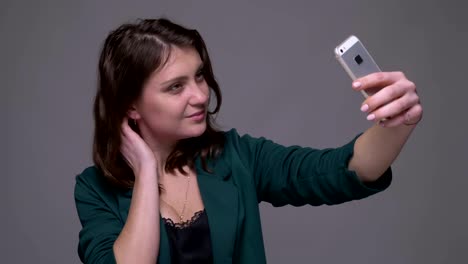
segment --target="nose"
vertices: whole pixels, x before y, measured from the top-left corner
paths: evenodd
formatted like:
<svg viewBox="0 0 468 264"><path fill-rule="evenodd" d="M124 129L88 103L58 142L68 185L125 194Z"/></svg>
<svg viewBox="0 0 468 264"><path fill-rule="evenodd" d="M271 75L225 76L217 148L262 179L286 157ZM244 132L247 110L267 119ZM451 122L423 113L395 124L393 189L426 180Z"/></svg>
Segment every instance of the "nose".
<svg viewBox="0 0 468 264"><path fill-rule="evenodd" d="M207 102L209 98L209 89L205 81L204 83L194 83L192 86L189 103L192 105L205 105Z"/></svg>

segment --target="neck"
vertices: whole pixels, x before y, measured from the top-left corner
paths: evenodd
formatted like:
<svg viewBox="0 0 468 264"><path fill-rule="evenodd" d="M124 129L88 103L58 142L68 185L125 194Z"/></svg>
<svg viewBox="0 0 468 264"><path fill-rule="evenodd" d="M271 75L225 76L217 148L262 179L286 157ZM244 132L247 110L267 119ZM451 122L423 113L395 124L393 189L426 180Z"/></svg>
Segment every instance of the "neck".
<svg viewBox="0 0 468 264"><path fill-rule="evenodd" d="M152 151L155 157L156 161L156 165L162 170L164 170L166 162L168 157L174 149L175 145L177 144L177 140L169 139L165 137L154 135L145 129L140 129L141 135L143 139L148 145Z"/></svg>
<svg viewBox="0 0 468 264"><path fill-rule="evenodd" d="M153 153L156 159L157 164L158 168L164 169L168 157L174 149L175 145L175 142L174 144L170 144L159 142L155 140L154 140L147 142Z"/></svg>

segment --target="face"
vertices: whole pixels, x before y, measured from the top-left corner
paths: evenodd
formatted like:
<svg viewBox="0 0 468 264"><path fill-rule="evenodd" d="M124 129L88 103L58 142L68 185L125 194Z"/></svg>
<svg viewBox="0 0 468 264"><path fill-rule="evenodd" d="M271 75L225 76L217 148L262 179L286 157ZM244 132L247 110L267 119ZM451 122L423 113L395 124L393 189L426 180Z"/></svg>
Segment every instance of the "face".
<svg viewBox="0 0 468 264"><path fill-rule="evenodd" d="M207 109L209 101L210 90L203 76L203 65L200 57L197 51L192 48L184 48L172 47L171 53L166 64L160 69L153 73L143 88L142 95L136 103L133 111L143 137L151 137L155 139L167 141L176 141L181 139L199 136L206 130L206 123Z"/></svg>

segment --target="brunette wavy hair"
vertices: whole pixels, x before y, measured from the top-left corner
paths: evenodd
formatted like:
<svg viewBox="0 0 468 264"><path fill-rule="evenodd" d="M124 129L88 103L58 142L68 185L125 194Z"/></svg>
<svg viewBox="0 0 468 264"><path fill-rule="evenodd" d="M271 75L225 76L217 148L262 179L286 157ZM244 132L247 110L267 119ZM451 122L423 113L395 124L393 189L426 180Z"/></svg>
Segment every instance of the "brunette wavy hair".
<svg viewBox="0 0 468 264"><path fill-rule="evenodd" d="M98 77L98 85L94 103L94 116L95 126L93 148L93 161L104 176L114 186L125 189L132 188L134 183L135 177L132 170L125 161L120 151L121 139L121 124L132 104L141 96L144 84L154 71L164 66L167 61L173 46L184 48L193 48L199 53L204 66L203 73L206 81L216 98L216 104L213 110L208 111L206 131L199 137L180 140L166 160L165 171L172 172L177 169L184 174L183 166L193 167L195 158L200 157L205 171L211 171L207 166L207 159L214 158L222 151L224 142L223 133L215 128L214 119L221 106L222 98L219 86L214 76L211 63L204 40L196 30L186 28L162 17L161 19L140 19L133 23L127 23L110 32L103 45L99 60ZM132 128L139 134L138 128L131 124Z"/></svg>

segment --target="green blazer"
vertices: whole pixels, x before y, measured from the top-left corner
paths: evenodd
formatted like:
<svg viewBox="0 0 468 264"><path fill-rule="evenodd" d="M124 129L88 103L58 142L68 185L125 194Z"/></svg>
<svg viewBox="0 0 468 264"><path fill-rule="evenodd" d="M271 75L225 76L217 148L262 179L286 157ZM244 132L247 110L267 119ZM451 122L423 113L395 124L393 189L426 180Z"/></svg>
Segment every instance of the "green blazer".
<svg viewBox="0 0 468 264"><path fill-rule="evenodd" d="M363 184L354 172L346 168L353 153L354 143L358 136L342 147L325 149L315 149L296 146L285 147L264 138L254 138L248 135L240 136L235 129L225 132L226 141L224 151L216 160L211 160L208 164L213 170L213 175L202 170L200 160L196 160L196 172L202 198L208 217L214 259L214 263L266 263L259 208L258 204L262 201L268 202L275 206L291 205L296 206L309 205L337 204L366 197L386 189L391 183L392 175L390 167L377 181L370 184ZM86 169L76 177L75 200L78 213L82 226L79 236L78 254L83 263L115 263L112 247L126 221L132 196L132 190L120 192L109 187L99 170L94 166ZM158 263L171 263L168 238L162 219L160 219L160 245Z"/></svg>

